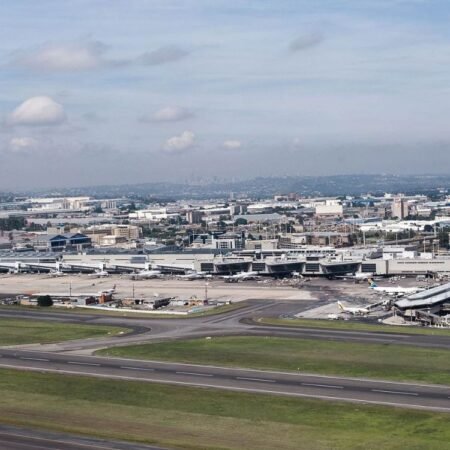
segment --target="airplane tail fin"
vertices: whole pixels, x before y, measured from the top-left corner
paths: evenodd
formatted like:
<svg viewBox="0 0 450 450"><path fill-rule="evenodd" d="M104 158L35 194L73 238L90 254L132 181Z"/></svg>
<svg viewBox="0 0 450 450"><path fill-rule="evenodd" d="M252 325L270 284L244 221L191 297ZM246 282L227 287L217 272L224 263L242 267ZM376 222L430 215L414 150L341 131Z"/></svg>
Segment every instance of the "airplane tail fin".
<svg viewBox="0 0 450 450"><path fill-rule="evenodd" d="M344 311L344 308L341 302L339 301L338 300L337 304L340 310Z"/></svg>

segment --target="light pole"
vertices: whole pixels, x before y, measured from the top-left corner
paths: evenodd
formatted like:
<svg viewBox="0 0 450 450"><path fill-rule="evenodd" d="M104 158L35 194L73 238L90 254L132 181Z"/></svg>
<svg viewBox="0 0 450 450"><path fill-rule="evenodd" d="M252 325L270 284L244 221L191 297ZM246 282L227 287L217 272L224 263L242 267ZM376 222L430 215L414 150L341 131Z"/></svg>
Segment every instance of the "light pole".
<svg viewBox="0 0 450 450"><path fill-rule="evenodd" d="M207 304L208 302L208 282L205 282L205 298L204 303Z"/></svg>

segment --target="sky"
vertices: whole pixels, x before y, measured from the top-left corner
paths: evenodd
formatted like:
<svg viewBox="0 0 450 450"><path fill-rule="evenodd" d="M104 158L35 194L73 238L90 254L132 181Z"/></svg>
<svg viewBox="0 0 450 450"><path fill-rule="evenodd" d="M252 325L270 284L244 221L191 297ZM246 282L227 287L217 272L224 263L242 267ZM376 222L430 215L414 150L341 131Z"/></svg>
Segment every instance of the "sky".
<svg viewBox="0 0 450 450"><path fill-rule="evenodd" d="M171 181L237 180L263 176L348 174L353 173L448 173L450 160L450 5L448 0L291 0L71 0L17 0L0 2L0 190Z"/></svg>

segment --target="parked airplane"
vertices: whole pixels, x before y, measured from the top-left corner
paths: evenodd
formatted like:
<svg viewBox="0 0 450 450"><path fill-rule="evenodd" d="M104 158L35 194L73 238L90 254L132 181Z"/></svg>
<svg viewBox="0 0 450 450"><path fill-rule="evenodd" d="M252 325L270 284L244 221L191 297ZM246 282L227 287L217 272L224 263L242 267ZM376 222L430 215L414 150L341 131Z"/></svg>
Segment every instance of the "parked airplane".
<svg viewBox="0 0 450 450"><path fill-rule="evenodd" d="M50 271L50 276L53 277L62 277L67 276L67 274L63 272L58 268L58 269Z"/></svg>
<svg viewBox="0 0 450 450"><path fill-rule="evenodd" d="M369 288L374 290L374 291L398 297L406 295L410 295L423 290L425 288L416 286L417 287L411 287L407 288L399 286L395 287L391 287L379 286L371 279L369 279Z"/></svg>
<svg viewBox="0 0 450 450"><path fill-rule="evenodd" d="M88 275L88 276L93 277L102 278L110 276L108 275L110 274L106 271L101 269L99 270L97 270L93 273Z"/></svg>
<svg viewBox="0 0 450 450"><path fill-rule="evenodd" d="M198 272L194 271L183 275L178 275L177 278L183 280L188 280L190 281L200 279L210 278L212 277L211 275L206 273L207 272Z"/></svg>
<svg viewBox="0 0 450 450"><path fill-rule="evenodd" d="M352 279L356 281L364 281L366 280L373 279L374 275L375 274L371 273L358 272L356 273L348 273L350 274L336 276L336 278L343 279Z"/></svg>
<svg viewBox="0 0 450 450"><path fill-rule="evenodd" d="M241 272L235 275L223 276L223 279L227 282L236 282L259 279L260 277L257 272Z"/></svg>
<svg viewBox="0 0 450 450"><path fill-rule="evenodd" d="M366 307L347 307L343 305L339 300L337 304L340 310L345 313L349 313L353 315L368 315L370 312L371 308L372 308L377 305L370 305Z"/></svg>
<svg viewBox="0 0 450 450"><path fill-rule="evenodd" d="M143 279L147 279L158 278L163 276L160 270L148 269L144 269L132 275L131 278L135 280Z"/></svg>
<svg viewBox="0 0 450 450"><path fill-rule="evenodd" d="M115 284L112 289L104 290L100 291L101 295L102 294L110 295L115 293L116 289L116 284Z"/></svg>

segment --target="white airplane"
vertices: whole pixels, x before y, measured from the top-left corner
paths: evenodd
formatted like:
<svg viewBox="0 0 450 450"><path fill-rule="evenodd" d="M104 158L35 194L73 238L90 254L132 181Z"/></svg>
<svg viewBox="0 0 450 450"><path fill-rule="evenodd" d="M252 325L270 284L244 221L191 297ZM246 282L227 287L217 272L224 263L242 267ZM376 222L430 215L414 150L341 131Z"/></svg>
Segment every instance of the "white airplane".
<svg viewBox="0 0 450 450"><path fill-rule="evenodd" d="M112 289L104 290L103 290L98 293L103 294L111 295L115 293L116 289L116 285L114 285Z"/></svg>
<svg viewBox="0 0 450 450"><path fill-rule="evenodd" d="M53 277L62 277L67 276L67 274L63 272L58 268L58 269L50 271L50 276Z"/></svg>
<svg viewBox="0 0 450 450"><path fill-rule="evenodd" d="M357 281L363 281L373 279L374 275L373 273L355 272L357 273L350 273L346 275L341 275L336 277L336 278L345 279L353 279Z"/></svg>
<svg viewBox="0 0 450 450"><path fill-rule="evenodd" d="M240 272L240 273L233 275L227 276L223 276L223 279L227 282L237 282L249 280L255 280L260 278L260 277L257 272Z"/></svg>
<svg viewBox="0 0 450 450"><path fill-rule="evenodd" d="M148 269L144 269L132 275L131 278L136 280L143 279L147 279L158 278L162 276L162 274L160 270Z"/></svg>
<svg viewBox="0 0 450 450"><path fill-rule="evenodd" d="M93 273L88 275L89 277L93 277L102 278L110 276L108 275L110 274L106 271L101 269L99 270L97 270Z"/></svg>
<svg viewBox="0 0 450 450"><path fill-rule="evenodd" d="M339 300L337 304L342 313L349 313L353 315L367 315L370 313L370 309L374 307L376 305L370 305L366 307L347 307L343 305Z"/></svg>
<svg viewBox="0 0 450 450"><path fill-rule="evenodd" d="M399 286L395 287L378 286L373 280L369 279L369 288L374 290L374 291L383 293L389 295L399 297L406 295L410 295L420 291L422 291L425 289L422 287L413 287L407 288Z"/></svg>
<svg viewBox="0 0 450 450"><path fill-rule="evenodd" d="M183 275L178 275L177 278L183 280L188 280L190 281L200 279L210 278L212 277L211 275L206 273L207 272L198 272L194 271Z"/></svg>

